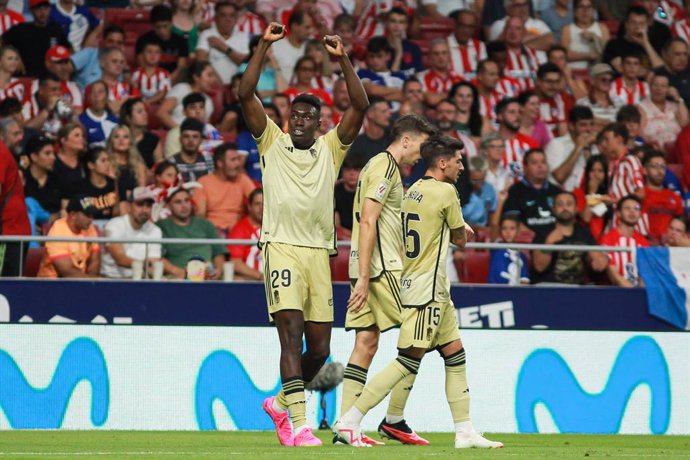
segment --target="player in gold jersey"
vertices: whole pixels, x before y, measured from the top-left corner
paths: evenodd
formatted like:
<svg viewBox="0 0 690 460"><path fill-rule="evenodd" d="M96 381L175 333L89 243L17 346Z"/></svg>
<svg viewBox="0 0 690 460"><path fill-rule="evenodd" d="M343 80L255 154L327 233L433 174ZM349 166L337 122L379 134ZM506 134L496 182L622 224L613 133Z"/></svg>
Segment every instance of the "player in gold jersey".
<svg viewBox="0 0 690 460"><path fill-rule="evenodd" d="M416 115L406 115L396 120L391 133L392 141L386 150L373 157L361 171L353 205L353 223L349 273L352 285L345 325L346 329L356 331L354 348L344 373L341 413L348 411L365 385L368 369L377 350L380 333L399 326L401 321L400 276L402 268L402 231L401 210L403 194L403 186L399 168L403 165L414 165L420 158L420 145L437 131L428 121ZM412 374L409 378L400 382L393 391L386 417L378 429L383 436L408 444L429 444L407 426L403 418L403 410L416 376ZM383 444L363 435L363 442L373 445Z"/></svg>
<svg viewBox="0 0 690 460"><path fill-rule="evenodd" d="M273 22L266 29L240 81L239 96L245 121L257 144L260 156L264 190L264 210L260 243L263 249L265 284L269 315L276 325L281 346L280 369L282 388L278 395L264 400L263 408L275 423L280 444L292 446L322 445L306 424L304 385L316 375L330 353L330 340L333 317L333 299L328 254L336 251L334 213L334 186L339 170L349 146L359 132L368 103L367 97L338 36L325 36L322 41L329 54L338 60L346 83L351 104L336 127L317 139L315 135L320 124L320 100L314 96L302 94L294 99L289 116L288 133L283 133L277 125L267 117L260 100L256 95L256 88L267 52L272 43L285 37L285 27ZM302 354L302 339L306 341L306 351Z"/></svg>
<svg viewBox="0 0 690 460"><path fill-rule="evenodd" d="M455 425L455 448L501 448L504 444L488 440L475 431L469 417L469 391L466 378L465 353L460 337L455 309L450 298L450 284L446 275L446 257L450 241L461 248L475 234L463 220L458 193L454 185L463 169L461 157L463 143L447 136L434 136L421 145L421 154L428 167L425 177L416 182L406 193L403 203L403 230L405 241L405 252L401 293L404 310L398 346L399 356L368 383L352 407L334 426L334 433L343 441L357 447L369 446L362 441L360 422L366 413L382 401L394 386L411 374L416 374L424 354L433 349L437 349L445 361L446 395Z"/></svg>

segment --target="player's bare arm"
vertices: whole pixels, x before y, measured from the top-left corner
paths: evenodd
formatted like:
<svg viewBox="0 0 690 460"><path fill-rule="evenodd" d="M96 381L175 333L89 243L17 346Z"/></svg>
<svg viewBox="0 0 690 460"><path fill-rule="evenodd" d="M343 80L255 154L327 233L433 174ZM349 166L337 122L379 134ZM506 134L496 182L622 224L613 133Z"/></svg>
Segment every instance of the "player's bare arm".
<svg viewBox="0 0 690 460"><path fill-rule="evenodd" d="M351 63L343 46L342 39L337 35L327 35L323 37L322 41L329 54L335 56L338 60L342 69L351 103L351 107L346 110L338 127L338 137L343 144L351 144L359 132L369 103L365 90ZM257 77L258 82L258 72Z"/></svg>
<svg viewBox="0 0 690 460"><path fill-rule="evenodd" d="M359 276L352 291L346 307L356 313L361 310L366 303L368 296L370 276L371 259L376 237L377 229L376 224L383 208L382 204L370 198L365 198L360 214L359 227L358 256L358 269Z"/></svg>
<svg viewBox="0 0 690 460"><path fill-rule="evenodd" d="M455 245L460 248L464 248L467 242L473 240L475 233L471 227L467 223L462 227L450 230L450 236L451 242Z"/></svg>
<svg viewBox="0 0 690 460"><path fill-rule="evenodd" d="M265 30L254 53L249 62L240 81L238 93L244 117L250 131L254 137L258 137L264 132L266 125L266 115L261 101L256 94L256 88L259 80L265 57L272 43L284 38L285 34L285 27L279 23L272 22Z"/></svg>

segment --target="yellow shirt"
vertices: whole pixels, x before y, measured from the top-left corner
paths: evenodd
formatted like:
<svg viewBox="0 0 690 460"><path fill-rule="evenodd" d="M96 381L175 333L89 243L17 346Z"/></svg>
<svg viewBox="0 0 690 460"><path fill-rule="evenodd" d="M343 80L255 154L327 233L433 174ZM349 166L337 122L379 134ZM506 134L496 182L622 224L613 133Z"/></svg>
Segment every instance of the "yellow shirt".
<svg viewBox="0 0 690 460"><path fill-rule="evenodd" d="M371 258L370 278L374 279L380 276L383 271L402 270L402 227L401 212L403 192L403 187L398 165L392 155L387 152L382 152L370 159L360 174L353 207L353 219L352 238L349 265L349 277L356 280L359 276L359 254L358 250L360 213L365 200L369 198L383 205L382 210L376 224L376 239Z"/></svg>
<svg viewBox="0 0 690 460"><path fill-rule="evenodd" d="M288 133L283 133L275 123L267 118L266 128L259 138L255 138L260 156L264 190L264 205L261 238L261 243L277 242L300 246L329 249L334 254L336 250L334 209L334 186L337 179L339 170L349 146L342 143L337 135L337 126L321 137L307 150L296 149Z"/></svg>
<svg viewBox="0 0 690 460"><path fill-rule="evenodd" d="M402 209L405 246L404 264L401 283L401 296L404 307L423 307L432 302L442 303L450 301L450 283L446 274L446 261L450 240L450 230L465 227L458 193L454 185L426 177L413 184L404 196Z"/></svg>
<svg viewBox="0 0 690 460"><path fill-rule="evenodd" d="M100 249L98 243L76 242L47 242L45 245L46 249L46 253L37 276L47 278L59 278L58 272L53 264L54 260L64 257L70 257L73 265L78 268L81 272L86 273L86 271L90 257L96 256ZM78 233L74 233L68 226L66 218L62 218L55 221L50 230L47 236L62 237L98 237L98 230L92 225L85 231Z"/></svg>

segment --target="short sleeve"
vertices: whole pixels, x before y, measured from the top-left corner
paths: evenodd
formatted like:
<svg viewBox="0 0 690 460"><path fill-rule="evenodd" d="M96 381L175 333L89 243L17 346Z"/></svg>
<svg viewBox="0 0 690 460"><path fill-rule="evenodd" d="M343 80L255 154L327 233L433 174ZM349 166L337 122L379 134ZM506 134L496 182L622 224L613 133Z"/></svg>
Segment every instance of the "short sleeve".
<svg viewBox="0 0 690 460"><path fill-rule="evenodd" d="M258 138L254 138L256 142L258 150L260 155L264 155L265 153L278 138L282 133L279 127L267 116L266 119L266 126L262 134Z"/></svg>
<svg viewBox="0 0 690 460"><path fill-rule="evenodd" d="M47 242L45 246L48 259L51 261L62 257L66 257L70 255L70 250L67 242ZM49 236L63 236L56 233L49 232Z"/></svg>
<svg viewBox="0 0 690 460"><path fill-rule="evenodd" d="M464 227L465 224L461 209L461 205L459 195L454 186L450 185L446 187L445 195L442 202L447 203L445 210L445 220L450 229L456 229Z"/></svg>
<svg viewBox="0 0 690 460"><path fill-rule="evenodd" d="M339 169L348 151L351 144L346 145L342 143L337 134L338 130L339 124L332 128L329 132L323 136L323 141L332 154L337 168Z"/></svg>
<svg viewBox="0 0 690 460"><path fill-rule="evenodd" d="M195 204L199 204L206 203L208 199L207 184L207 180L203 180L208 176L202 176L198 181L202 187L194 190L193 195L193 200Z"/></svg>
<svg viewBox="0 0 690 460"><path fill-rule="evenodd" d="M245 174L243 174L242 177L243 199L248 199L250 194L257 188L255 183Z"/></svg>
<svg viewBox="0 0 690 460"><path fill-rule="evenodd" d="M392 177L394 164L388 159L384 157L382 158L376 158L367 168L363 184L366 188L363 190L365 198L369 198L379 203L385 202L392 188Z"/></svg>
<svg viewBox="0 0 690 460"><path fill-rule="evenodd" d="M210 51L208 40L211 28L201 33L198 40L196 50L200 50L208 52Z"/></svg>
<svg viewBox="0 0 690 460"><path fill-rule="evenodd" d="M240 245L229 245L228 248L231 259L238 259L245 260L250 250L250 246ZM227 239L248 239L242 224L245 221L240 221L240 223L236 224L230 232Z"/></svg>

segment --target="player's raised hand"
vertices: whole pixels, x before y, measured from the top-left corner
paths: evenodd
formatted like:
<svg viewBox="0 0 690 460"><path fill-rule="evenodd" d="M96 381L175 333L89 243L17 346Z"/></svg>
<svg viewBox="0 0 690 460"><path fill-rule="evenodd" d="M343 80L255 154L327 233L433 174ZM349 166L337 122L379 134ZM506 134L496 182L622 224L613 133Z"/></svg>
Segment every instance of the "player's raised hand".
<svg viewBox="0 0 690 460"><path fill-rule="evenodd" d="M329 54L339 57L345 55L345 51L343 46L342 39L337 35L326 35L321 39L324 45Z"/></svg>
<svg viewBox="0 0 690 460"><path fill-rule="evenodd" d="M262 37L265 42L271 43L275 42L285 37L286 31L286 27L276 22L272 22L266 28Z"/></svg>
<svg viewBox="0 0 690 460"><path fill-rule="evenodd" d="M355 284L353 288L349 299L347 305L348 310L350 310L354 313L359 312L364 306L368 298L368 279L362 278L360 277Z"/></svg>

